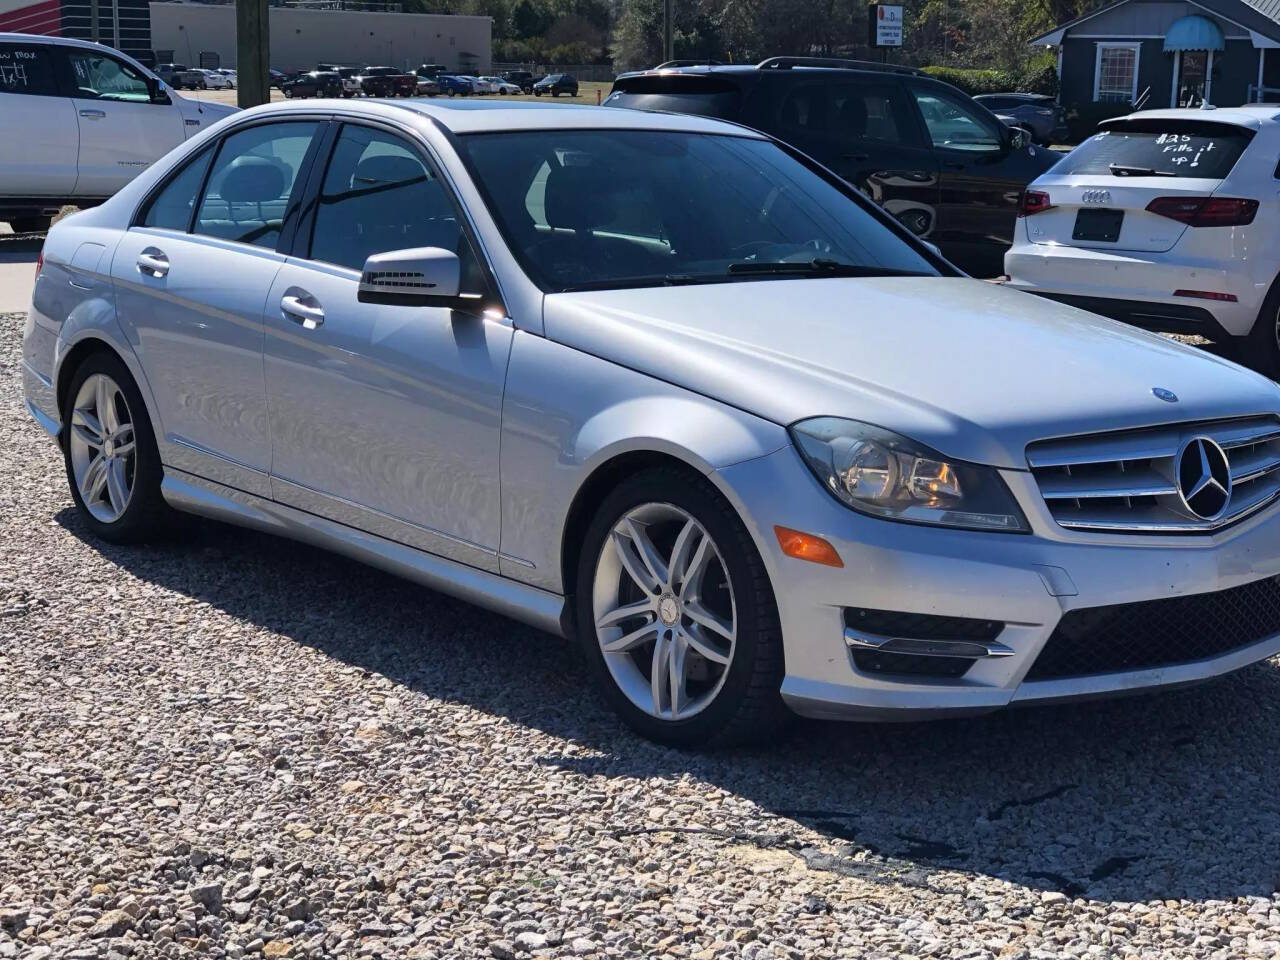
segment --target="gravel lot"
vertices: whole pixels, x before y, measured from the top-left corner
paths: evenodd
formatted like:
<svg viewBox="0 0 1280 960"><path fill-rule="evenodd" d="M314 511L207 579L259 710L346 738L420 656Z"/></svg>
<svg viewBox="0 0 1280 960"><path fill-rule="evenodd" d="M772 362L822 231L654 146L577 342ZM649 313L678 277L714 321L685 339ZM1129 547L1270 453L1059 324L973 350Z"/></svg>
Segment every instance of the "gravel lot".
<svg viewBox="0 0 1280 960"><path fill-rule="evenodd" d="M769 750L700 756L654 747L624 732L584 684L584 670L568 644L313 549L205 522L165 547L119 549L88 540L71 507L59 456L23 411L19 370L20 317L0 318L0 740L0 957L519 957L532 956L687 957L1272 957L1280 953L1280 670L1274 662L1199 689L1158 697L912 726L801 725Z"/></svg>

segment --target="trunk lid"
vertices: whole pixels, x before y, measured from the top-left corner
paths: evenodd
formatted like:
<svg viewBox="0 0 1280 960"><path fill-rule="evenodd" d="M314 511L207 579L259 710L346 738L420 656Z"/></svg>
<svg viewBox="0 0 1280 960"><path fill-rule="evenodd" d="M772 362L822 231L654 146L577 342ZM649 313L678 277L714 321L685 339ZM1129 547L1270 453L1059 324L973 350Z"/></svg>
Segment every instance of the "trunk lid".
<svg viewBox="0 0 1280 960"><path fill-rule="evenodd" d="M1190 198L1213 196L1254 135L1252 130L1235 124L1180 118L1124 118L1108 123L1103 131L1085 141L1030 187L1028 192L1047 193L1049 207L1025 217L1029 242L1132 252L1163 252L1171 249L1190 226L1146 209L1157 198Z"/></svg>

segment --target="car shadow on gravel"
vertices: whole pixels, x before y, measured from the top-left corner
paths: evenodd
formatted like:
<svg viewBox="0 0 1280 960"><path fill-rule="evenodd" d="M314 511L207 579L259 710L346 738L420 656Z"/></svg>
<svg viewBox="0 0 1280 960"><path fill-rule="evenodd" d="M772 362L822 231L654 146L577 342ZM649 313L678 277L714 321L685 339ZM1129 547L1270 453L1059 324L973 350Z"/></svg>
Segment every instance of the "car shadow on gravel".
<svg viewBox="0 0 1280 960"><path fill-rule="evenodd" d="M788 848L814 868L885 882L963 889L963 874L987 875L1037 889L1106 900L1217 899L1273 893L1280 874L1280 671L1274 661L1190 690L1131 699L1009 711L978 718L892 726L798 722L783 741L760 749L698 754L657 747L626 732L590 688L585 665L571 644L318 549L210 522L196 521L183 540L156 547L117 547L94 540L70 508L55 518L66 530L127 572L429 697L456 702L551 736L539 763L581 777L693 778L749 800L761 811L738 831L708 830L726 842ZM573 741L579 749L559 750L556 741ZM670 843L689 842L673 832Z"/></svg>

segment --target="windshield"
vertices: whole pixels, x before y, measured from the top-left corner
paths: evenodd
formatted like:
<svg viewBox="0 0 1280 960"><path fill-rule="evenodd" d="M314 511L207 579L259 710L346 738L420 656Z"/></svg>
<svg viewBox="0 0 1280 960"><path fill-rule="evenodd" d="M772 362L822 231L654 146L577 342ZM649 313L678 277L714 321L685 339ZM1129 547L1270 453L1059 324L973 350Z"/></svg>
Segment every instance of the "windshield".
<svg viewBox="0 0 1280 960"><path fill-rule="evenodd" d="M546 292L697 282L724 282L794 277L798 275L939 274L930 261L853 199L769 141L737 136L637 130L555 130L468 134L458 141L505 239L534 281Z"/></svg>
<svg viewBox="0 0 1280 960"><path fill-rule="evenodd" d="M1219 179L1226 177L1251 139L1252 132L1242 127L1214 123L1142 120L1112 126L1088 139L1059 162L1052 171L1055 175L1168 176L1173 177Z"/></svg>

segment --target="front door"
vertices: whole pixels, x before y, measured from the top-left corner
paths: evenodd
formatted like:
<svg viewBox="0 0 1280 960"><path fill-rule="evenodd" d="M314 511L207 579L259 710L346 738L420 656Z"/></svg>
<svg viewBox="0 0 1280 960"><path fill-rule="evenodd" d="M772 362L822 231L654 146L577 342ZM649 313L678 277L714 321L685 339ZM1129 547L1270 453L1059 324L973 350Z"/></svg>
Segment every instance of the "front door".
<svg viewBox="0 0 1280 960"><path fill-rule="evenodd" d="M439 247L460 252L464 289L483 290L479 267L448 189L419 148L396 133L347 123L335 141L311 224L301 228L296 252L279 271L266 302L265 366L272 441L272 491L278 501L383 537L496 572L500 514L498 465L501 400L513 330L503 322L441 308L359 303L357 294L361 269L369 255L398 249Z"/></svg>
<svg viewBox="0 0 1280 960"><path fill-rule="evenodd" d="M1179 59L1178 70L1177 107L1197 107L1205 102L1208 71L1208 53L1204 51L1181 51L1175 54Z"/></svg>
<svg viewBox="0 0 1280 960"><path fill-rule="evenodd" d="M0 197L46 197L60 199L68 198L74 189L79 135L75 110L70 99L59 95L54 45L4 42L0 43Z"/></svg>
<svg viewBox="0 0 1280 960"><path fill-rule="evenodd" d="M1026 152L1010 149L1008 130L971 102L939 85L907 81L942 173L938 220L932 238L947 257L974 276L989 277L1003 273L1003 255L1012 241L1018 200L1029 177Z"/></svg>
<svg viewBox="0 0 1280 960"><path fill-rule="evenodd" d="M800 81L788 87L767 106L759 105L771 114L748 121L786 141L823 163L886 209L918 236L931 239L936 223L939 188L938 161L926 143L904 87L894 78L878 78L866 81L825 82L821 80Z"/></svg>
<svg viewBox="0 0 1280 960"><path fill-rule="evenodd" d="M162 427L161 453L164 464L261 496L269 496L270 441L263 370L263 310L272 282L286 259L275 251L310 160L310 146L322 123L306 120L255 125L226 137L215 155L213 146L192 159L146 206L118 245L112 267L120 319L143 361Z"/></svg>
<svg viewBox="0 0 1280 960"><path fill-rule="evenodd" d="M79 125L79 142L77 195L87 197L105 197L113 194L148 166L186 138L183 115L175 104L152 102L145 77L131 65L104 52L66 46L69 83L73 86L72 99Z"/></svg>

